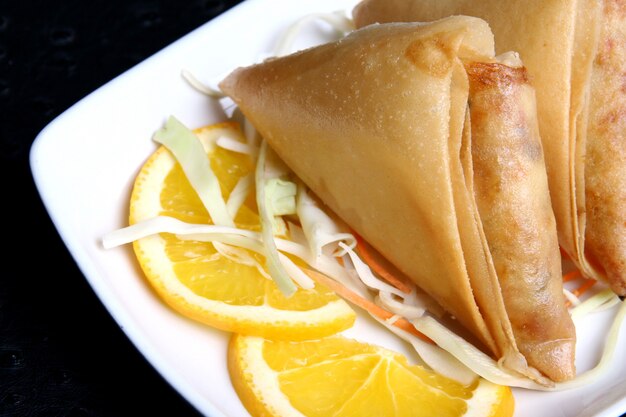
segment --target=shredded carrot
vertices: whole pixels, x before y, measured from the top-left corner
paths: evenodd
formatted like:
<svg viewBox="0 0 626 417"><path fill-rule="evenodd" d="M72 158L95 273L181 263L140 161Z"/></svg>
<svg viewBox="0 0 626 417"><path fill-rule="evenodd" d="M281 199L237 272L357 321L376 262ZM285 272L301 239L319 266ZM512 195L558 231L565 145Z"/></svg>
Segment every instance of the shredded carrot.
<svg viewBox="0 0 626 417"><path fill-rule="evenodd" d="M381 319L386 320L394 317L394 314L384 309L370 301L362 297L339 283L316 271L305 268L302 268L307 275L316 282L327 287L332 290L340 296L355 305L362 308L373 315ZM432 340L420 332L407 320L403 318L399 318L392 324L397 327L414 335L429 343L434 343Z"/></svg>
<svg viewBox="0 0 626 417"><path fill-rule="evenodd" d="M582 275L580 271L576 269L574 270L573 270L564 275L563 276L563 282L568 282L573 280L577 278Z"/></svg>
<svg viewBox="0 0 626 417"><path fill-rule="evenodd" d="M404 293L409 294L411 291L411 286L407 283L405 279L397 277L390 272L382 265L376 261L367 246L364 240L357 234L352 231L352 233L355 237L357 242L357 250L363 261L383 279L388 283Z"/></svg>
<svg viewBox="0 0 626 417"><path fill-rule="evenodd" d="M588 279L578 288L571 292L577 297L578 297L586 292L595 285L597 281L592 279Z"/></svg>
<svg viewBox="0 0 626 417"><path fill-rule="evenodd" d="M595 285L597 281L592 279L586 279L584 283L579 287L571 292L575 297L579 297L590 289ZM568 299L566 302L566 307L570 307L571 303Z"/></svg>

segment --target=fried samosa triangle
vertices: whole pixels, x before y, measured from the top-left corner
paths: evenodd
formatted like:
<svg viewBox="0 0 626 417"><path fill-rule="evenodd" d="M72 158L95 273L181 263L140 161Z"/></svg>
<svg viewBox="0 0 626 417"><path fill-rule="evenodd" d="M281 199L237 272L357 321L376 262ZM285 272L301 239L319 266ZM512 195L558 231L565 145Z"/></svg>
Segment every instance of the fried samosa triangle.
<svg viewBox="0 0 626 417"><path fill-rule="evenodd" d="M485 19L494 32L497 52L512 50L519 52L534 81L537 94L540 130L545 151L552 202L556 216L560 243L585 276L606 281L618 295L626 296L626 4L624 0L363 0L353 11L355 26L360 27L377 22L431 21L458 14L475 16Z"/></svg>
<svg viewBox="0 0 626 417"><path fill-rule="evenodd" d="M410 24L375 25L356 31L339 41L234 71L220 85L290 168L341 218L476 336L507 367L543 383L568 379L574 376L575 331L564 304L555 221L550 206L542 149L537 128L534 92L516 55L495 59L492 34L483 19L457 16L426 25Z"/></svg>

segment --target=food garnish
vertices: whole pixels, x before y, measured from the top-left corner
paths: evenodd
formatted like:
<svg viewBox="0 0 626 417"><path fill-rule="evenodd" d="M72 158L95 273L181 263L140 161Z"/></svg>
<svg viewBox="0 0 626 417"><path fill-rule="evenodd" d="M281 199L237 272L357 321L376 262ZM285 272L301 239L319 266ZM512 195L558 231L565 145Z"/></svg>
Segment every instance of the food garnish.
<svg viewBox="0 0 626 417"><path fill-rule="evenodd" d="M159 148L148 160L137 176L130 203L130 229L121 229L107 236L104 241L106 246L133 241L137 258L147 278L162 299L181 314L221 329L273 338L306 339L327 336L350 327L356 317L351 308L329 290L319 285L312 289L300 289L290 298L285 298L272 280L261 275L256 267L233 257L224 254L228 249L217 250L211 243L177 238L176 233L183 234L192 222L211 230L213 239L229 247L244 248L263 248L258 234L259 222L254 200L249 193L234 217L236 228L212 225L208 212L191 186L181 167L167 149ZM240 178L245 178L254 168L248 157L215 146L216 139L222 136L244 141L241 131L232 122L195 130L209 161L227 199ZM244 250L247 258L263 264L263 258L256 253ZM193 233L207 231L196 228Z"/></svg>
<svg viewBox="0 0 626 417"><path fill-rule="evenodd" d="M468 385L463 385L435 373L421 366L410 364L406 357L383 348L340 337L333 337L314 341L296 342L279 342L238 335L231 338L228 354L229 371L233 384L246 408L255 416L293 417L361 416L412 417L479 416L484 417L509 416L513 415L514 401L510 388L479 379Z"/></svg>

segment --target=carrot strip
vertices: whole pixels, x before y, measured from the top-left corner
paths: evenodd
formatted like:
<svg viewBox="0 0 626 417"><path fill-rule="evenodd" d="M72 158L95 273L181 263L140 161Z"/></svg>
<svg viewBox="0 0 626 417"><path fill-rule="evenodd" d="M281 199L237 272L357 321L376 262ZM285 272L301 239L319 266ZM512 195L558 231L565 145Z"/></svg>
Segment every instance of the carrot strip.
<svg viewBox="0 0 626 417"><path fill-rule="evenodd" d="M592 287L596 284L597 280L589 279L583 284L578 288L576 290L572 291L573 294L578 297L586 292Z"/></svg>
<svg viewBox="0 0 626 417"><path fill-rule="evenodd" d="M379 263L375 261L372 255L368 249L363 239L352 230L352 234L355 236L357 243L357 250L364 262L382 278L388 283L404 293L408 294L412 291L410 285L403 279L395 276L387 270Z"/></svg>
<svg viewBox="0 0 626 417"><path fill-rule="evenodd" d="M595 285L597 281L592 279L587 279L581 286L576 289L572 291L572 294L577 297L578 297L585 293L586 292ZM570 308L571 304L571 303L568 299L566 302L566 307Z"/></svg>
<svg viewBox="0 0 626 417"><path fill-rule="evenodd" d="M392 318L394 314L384 309L370 301L362 297L339 283L316 271L305 268L301 268L307 275L316 282L327 287L332 290L340 296L355 305L362 308L378 318L385 320ZM397 327L414 335L429 343L434 343L432 340L420 332L407 320L403 318L400 318L393 323Z"/></svg>
<svg viewBox="0 0 626 417"><path fill-rule="evenodd" d="M583 274L578 270L576 269L574 270L573 270L564 275L563 276L563 282L568 282L577 278Z"/></svg>

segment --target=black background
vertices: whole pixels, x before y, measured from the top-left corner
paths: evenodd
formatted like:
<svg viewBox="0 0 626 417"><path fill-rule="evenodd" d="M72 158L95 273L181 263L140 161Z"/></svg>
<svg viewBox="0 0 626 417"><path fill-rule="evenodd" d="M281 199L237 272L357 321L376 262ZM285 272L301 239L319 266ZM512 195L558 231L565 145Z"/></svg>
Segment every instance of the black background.
<svg viewBox="0 0 626 417"><path fill-rule="evenodd" d="M2 209L0 284L0 416L126 416L149 415L194 416L200 415L167 384L142 357L111 318L86 281L62 243L40 200L32 180L28 161L29 149L38 132L67 108L103 84L240 1L230 0L185 0L181 1L95 0L36 1L0 0L0 130L1 150L0 205Z"/></svg>

